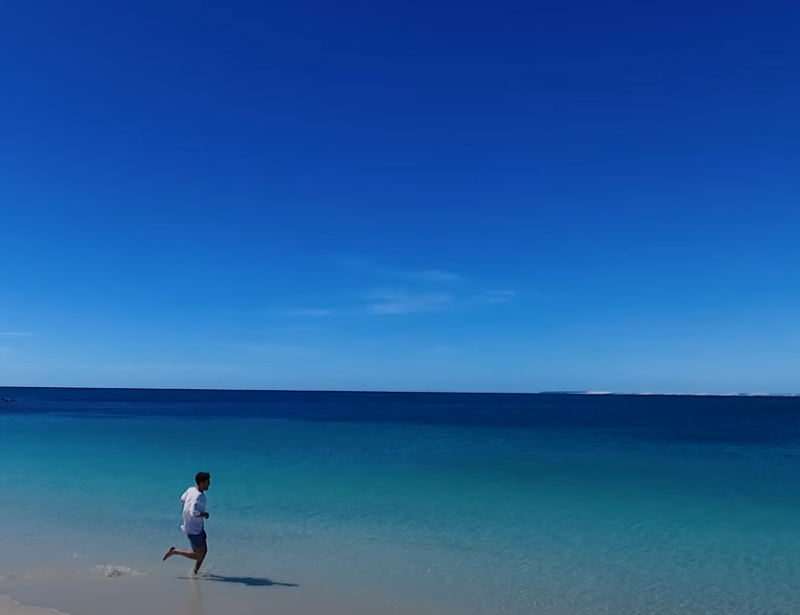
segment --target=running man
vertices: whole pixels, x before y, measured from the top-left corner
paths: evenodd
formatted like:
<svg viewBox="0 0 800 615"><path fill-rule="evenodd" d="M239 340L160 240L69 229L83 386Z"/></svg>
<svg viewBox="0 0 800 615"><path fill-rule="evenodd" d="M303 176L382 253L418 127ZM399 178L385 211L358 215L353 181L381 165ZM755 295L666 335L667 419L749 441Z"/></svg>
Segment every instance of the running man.
<svg viewBox="0 0 800 615"><path fill-rule="evenodd" d="M174 546L169 549L163 557L164 562L175 554L196 561L193 574L198 574L201 566L207 554L207 537L204 527L204 520L208 519L209 515L206 511L206 500L205 493L211 485L211 475L206 472L200 472L195 477L196 486L188 488L181 498L183 505L183 522L181 528L188 538L193 551L178 550Z"/></svg>

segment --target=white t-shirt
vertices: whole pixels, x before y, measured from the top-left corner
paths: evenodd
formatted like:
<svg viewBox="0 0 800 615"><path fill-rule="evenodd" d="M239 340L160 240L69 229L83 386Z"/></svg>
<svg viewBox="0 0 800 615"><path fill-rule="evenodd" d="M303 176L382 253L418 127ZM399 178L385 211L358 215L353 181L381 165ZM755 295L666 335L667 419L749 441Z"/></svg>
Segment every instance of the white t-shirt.
<svg viewBox="0 0 800 615"><path fill-rule="evenodd" d="M196 535L202 533L204 529L204 520L202 516L206 509L206 499L204 493L200 492L196 487L190 487L180 498L183 503L183 523L181 527L182 531L188 535Z"/></svg>

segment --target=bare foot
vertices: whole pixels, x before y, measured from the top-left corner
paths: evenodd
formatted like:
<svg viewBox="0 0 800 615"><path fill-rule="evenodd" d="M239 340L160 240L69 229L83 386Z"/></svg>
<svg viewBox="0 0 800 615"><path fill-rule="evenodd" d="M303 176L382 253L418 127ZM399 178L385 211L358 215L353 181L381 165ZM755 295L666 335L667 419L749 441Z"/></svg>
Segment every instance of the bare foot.
<svg viewBox="0 0 800 615"><path fill-rule="evenodd" d="M166 561L168 559L174 554L175 550L176 550L174 546L169 548L169 549L164 555L162 559L162 561Z"/></svg>

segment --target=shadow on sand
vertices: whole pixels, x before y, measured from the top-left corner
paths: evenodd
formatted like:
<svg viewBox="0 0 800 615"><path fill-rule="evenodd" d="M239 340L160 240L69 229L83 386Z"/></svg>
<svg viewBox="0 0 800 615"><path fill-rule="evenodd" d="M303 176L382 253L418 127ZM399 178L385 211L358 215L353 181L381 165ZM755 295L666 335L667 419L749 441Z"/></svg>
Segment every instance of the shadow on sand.
<svg viewBox="0 0 800 615"><path fill-rule="evenodd" d="M291 587L298 587L298 584L276 582L266 578L246 577L239 577L225 576L213 574L201 574L195 577L180 577L181 579L192 580L208 581L226 583L239 584L254 587L270 587L274 586Z"/></svg>

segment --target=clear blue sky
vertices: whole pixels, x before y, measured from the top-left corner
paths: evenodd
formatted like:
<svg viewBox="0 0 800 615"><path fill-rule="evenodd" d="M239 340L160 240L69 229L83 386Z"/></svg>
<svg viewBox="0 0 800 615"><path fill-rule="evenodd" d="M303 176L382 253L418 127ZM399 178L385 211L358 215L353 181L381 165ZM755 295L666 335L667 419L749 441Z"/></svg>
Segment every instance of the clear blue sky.
<svg viewBox="0 0 800 615"><path fill-rule="evenodd" d="M436 390L800 391L800 8L796 2L460 2L433 0L422 3L342 2L26 2L5 5L0 28L0 385Z"/></svg>

